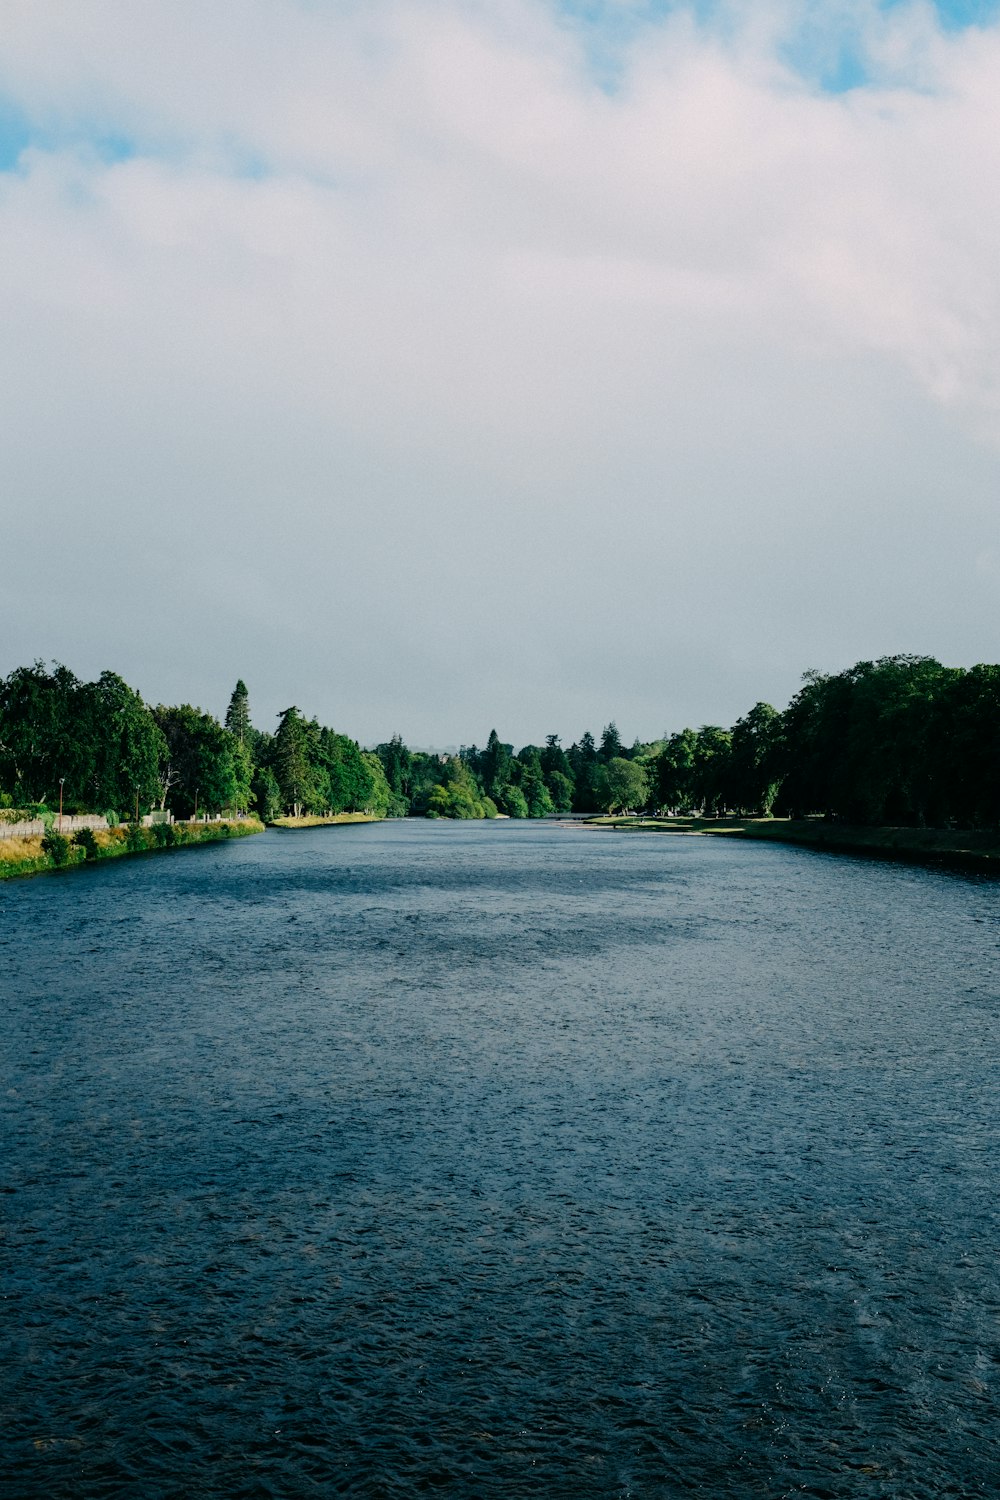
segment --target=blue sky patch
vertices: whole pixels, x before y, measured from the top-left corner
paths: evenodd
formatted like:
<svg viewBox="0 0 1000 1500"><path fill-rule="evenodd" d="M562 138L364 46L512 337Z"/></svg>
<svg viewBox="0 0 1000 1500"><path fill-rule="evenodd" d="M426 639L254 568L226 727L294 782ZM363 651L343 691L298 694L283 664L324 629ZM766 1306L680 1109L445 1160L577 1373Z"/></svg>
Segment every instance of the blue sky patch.
<svg viewBox="0 0 1000 1500"><path fill-rule="evenodd" d="M34 137L30 124L27 119L17 108L5 101L0 100L0 171L7 172L15 169L22 151L33 143Z"/></svg>
<svg viewBox="0 0 1000 1500"><path fill-rule="evenodd" d="M129 159L137 153L136 143L124 134L96 126L89 128L86 121L37 124L13 103L0 98L0 172L16 171L22 152L32 147L44 150L55 150L80 147L110 164Z"/></svg>
<svg viewBox="0 0 1000 1500"><path fill-rule="evenodd" d="M579 0L552 0L556 12L579 33L595 80L612 93L621 81L624 51L642 32L662 22L667 16L682 11L694 16L700 25L717 32L728 30L733 20L732 9L717 0ZM849 17L839 22L836 16L825 14L822 6L805 7L797 29L789 35L781 53L788 65L814 86L831 93L841 93L871 83L859 28ZM1000 0L935 0L934 6L944 31L996 24L1000 18ZM886 12L907 4L910 0L880 0L879 8Z"/></svg>

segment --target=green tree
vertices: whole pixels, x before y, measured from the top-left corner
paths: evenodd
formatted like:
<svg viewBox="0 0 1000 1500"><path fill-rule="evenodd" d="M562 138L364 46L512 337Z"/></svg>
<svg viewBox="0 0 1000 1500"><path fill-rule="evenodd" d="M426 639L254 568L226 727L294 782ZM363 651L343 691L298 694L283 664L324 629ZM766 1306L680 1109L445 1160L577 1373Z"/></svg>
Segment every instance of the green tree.
<svg viewBox="0 0 1000 1500"><path fill-rule="evenodd" d="M105 671L95 683L86 685L85 694L89 701L90 721L97 731L96 751L91 779L95 795L93 805L101 809L112 808L132 816L137 802L142 815L158 800L160 762L165 750L163 737L151 712L138 693L129 687L117 674Z"/></svg>
<svg viewBox="0 0 1000 1500"><path fill-rule="evenodd" d="M428 798L428 812L430 816L458 819L480 819L491 815L492 805L487 805L469 768L458 756L444 763L440 782L433 787Z"/></svg>
<svg viewBox="0 0 1000 1500"><path fill-rule="evenodd" d="M568 812L572 809L575 787L572 769L569 757L560 745L558 735L552 734L547 736L545 745L541 752L540 761L547 788L555 811L560 812Z"/></svg>
<svg viewBox="0 0 1000 1500"><path fill-rule="evenodd" d="M361 757L370 779L370 788L364 810L372 813L381 818L387 815L393 799L393 795L387 780L380 757L374 752L363 752Z"/></svg>
<svg viewBox="0 0 1000 1500"><path fill-rule="evenodd" d="M241 746L249 746L252 733L252 727L250 722L248 690L243 680L239 679L232 694L225 718L225 727L238 741Z"/></svg>
<svg viewBox="0 0 1000 1500"><path fill-rule="evenodd" d="M244 808L249 798L249 766L245 752L231 733L224 729L214 717L188 704L167 707L160 704L155 711L155 719L162 737L158 782L159 800L181 818L189 818L196 811L210 813Z"/></svg>
<svg viewBox="0 0 1000 1500"><path fill-rule="evenodd" d="M618 729L613 720L603 730L598 758L605 765L615 758L623 758L623 748Z"/></svg>
<svg viewBox="0 0 1000 1500"><path fill-rule="evenodd" d="M649 795L649 786L647 776L640 765L623 757L614 757L602 768L600 786L605 809L610 812L623 811L643 808Z"/></svg>
<svg viewBox="0 0 1000 1500"><path fill-rule="evenodd" d="M385 777L390 790L389 815L394 817L405 816L409 809L411 793L412 755L397 732L390 741L376 746L376 752L382 765Z"/></svg>
<svg viewBox="0 0 1000 1500"><path fill-rule="evenodd" d="M697 737L693 729L686 729L670 736L664 745L655 763L654 801L656 805L671 812L688 812L693 807L695 755Z"/></svg>
<svg viewBox="0 0 1000 1500"><path fill-rule="evenodd" d="M283 807L297 817L302 815L304 807L315 798L316 788L309 756L309 743L306 724L295 705L282 711L274 745L272 768L277 781Z"/></svg>
<svg viewBox="0 0 1000 1500"><path fill-rule="evenodd" d="M269 822L279 816L282 810L280 789L274 773L269 766L262 766L255 771L253 783L253 799L260 817L265 821Z"/></svg>
<svg viewBox="0 0 1000 1500"><path fill-rule="evenodd" d="M745 716L738 720L732 731L726 800L733 809L745 815L770 815L781 784L782 721L779 713L768 704L759 701Z"/></svg>
<svg viewBox="0 0 1000 1500"><path fill-rule="evenodd" d="M581 737L580 741L572 746L568 754L574 782L574 793L573 810L583 813L598 811L597 778L598 762L594 736L587 730Z"/></svg>
<svg viewBox="0 0 1000 1500"><path fill-rule="evenodd" d="M547 785L553 809L557 813L567 813L573 808L574 790L574 783L569 777L556 770L547 774Z"/></svg>
<svg viewBox="0 0 1000 1500"><path fill-rule="evenodd" d="M529 818L529 809L527 801L520 787L509 784L500 789L499 796L496 800L499 807L508 817L520 819Z"/></svg>
<svg viewBox="0 0 1000 1500"><path fill-rule="evenodd" d="M0 685L0 783L19 802L32 804L58 799L60 777L64 782L66 804L85 802L97 749L93 736L99 732L99 726L81 723L81 684L67 667L56 664L50 674L39 660L30 667L16 668Z"/></svg>
<svg viewBox="0 0 1000 1500"><path fill-rule="evenodd" d="M731 748L731 736L729 731L717 726L703 726L697 733L694 751L693 792L696 806L700 806L706 816L717 817L727 810L726 798Z"/></svg>
<svg viewBox="0 0 1000 1500"><path fill-rule="evenodd" d="M511 781L512 771L511 763L513 758L511 746L500 741L495 729L490 732L486 749L482 752L480 767L483 789L496 802L501 789Z"/></svg>
<svg viewBox="0 0 1000 1500"><path fill-rule="evenodd" d="M526 746L519 753L517 759L520 767L518 783L527 805L529 818L539 818L549 816L553 811L553 802L544 778L539 749L534 746Z"/></svg>

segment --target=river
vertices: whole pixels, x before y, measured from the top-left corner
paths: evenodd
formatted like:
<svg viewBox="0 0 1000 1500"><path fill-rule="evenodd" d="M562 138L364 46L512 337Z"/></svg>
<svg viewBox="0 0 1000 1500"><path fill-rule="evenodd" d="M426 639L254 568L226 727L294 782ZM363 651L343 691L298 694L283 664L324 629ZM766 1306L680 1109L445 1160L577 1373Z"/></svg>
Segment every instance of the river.
<svg viewBox="0 0 1000 1500"><path fill-rule="evenodd" d="M1000 1477L1000 1211L1000 886L982 877L722 840L568 831L548 824L404 822L282 832L0 886L2 1329L0 1460L6 1498L309 1496L780 1497L918 1500L996 1494Z"/></svg>

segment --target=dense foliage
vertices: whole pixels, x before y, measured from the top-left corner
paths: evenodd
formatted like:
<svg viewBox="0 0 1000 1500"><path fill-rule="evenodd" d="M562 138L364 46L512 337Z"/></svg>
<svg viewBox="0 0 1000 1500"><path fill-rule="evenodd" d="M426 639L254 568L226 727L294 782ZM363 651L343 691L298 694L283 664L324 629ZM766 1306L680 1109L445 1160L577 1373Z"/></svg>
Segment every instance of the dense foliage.
<svg viewBox="0 0 1000 1500"><path fill-rule="evenodd" d="M56 805L62 788L65 811L110 811L128 819L155 806L184 817L203 812L256 810L262 815L366 811L378 816L539 818L561 813L640 810L717 815L819 815L851 823L996 828L1000 819L1000 665L952 670L927 657L896 656L859 664L837 675L810 673L784 713L759 702L731 727L687 728L655 742L625 746L613 721L597 741L589 731L565 750L556 734L517 751L492 731L484 748L464 747L456 756L411 750L398 734L371 752L290 706L280 716L274 735L253 728L246 685L238 681L223 723L189 704L150 708L113 672L81 684L65 666L18 668L0 683L0 807Z"/></svg>
<svg viewBox="0 0 1000 1500"><path fill-rule="evenodd" d="M541 817L552 813L639 810L719 816L819 815L851 823L996 828L1000 823L1000 665L951 670L926 657L898 656L859 664L839 674L806 673L802 687L784 713L760 702L728 729L713 725L687 728L655 742L625 747L613 721L597 740L588 732L566 750L553 734L540 746L526 746L517 752L492 732L485 749L464 748L458 757L469 773L456 796L457 773L447 758L410 752L398 737L377 748L393 795L392 810L476 818L477 800L512 817Z"/></svg>
<svg viewBox="0 0 1000 1500"><path fill-rule="evenodd" d="M251 725L246 685L238 681L223 725L213 716L187 704L151 708L115 674L106 672L95 683L81 683L66 667L55 665L51 672L39 661L0 680L0 806L36 809L61 805L66 813L97 812L131 820L156 808L186 819L199 814L258 812L268 818L283 812L335 813L365 811L384 816L391 798L379 757L362 751L355 741L301 717L296 708L285 710L274 736L258 732Z"/></svg>

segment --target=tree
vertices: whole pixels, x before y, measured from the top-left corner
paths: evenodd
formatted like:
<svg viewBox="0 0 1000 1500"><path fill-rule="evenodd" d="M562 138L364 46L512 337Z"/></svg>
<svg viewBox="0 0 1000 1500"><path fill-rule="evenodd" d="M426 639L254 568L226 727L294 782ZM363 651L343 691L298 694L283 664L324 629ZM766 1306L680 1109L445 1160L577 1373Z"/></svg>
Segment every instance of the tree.
<svg viewBox="0 0 1000 1500"><path fill-rule="evenodd" d="M499 807L508 817L521 819L529 817L529 809L525 796L519 787L510 784L500 789L500 796L496 799Z"/></svg>
<svg viewBox="0 0 1000 1500"><path fill-rule="evenodd" d="M253 796L258 813L264 821L270 822L280 814L282 808L280 789L271 767L264 766L256 770L253 783Z"/></svg>
<svg viewBox="0 0 1000 1500"><path fill-rule="evenodd" d="M151 712L138 693L129 687L117 674L105 671L95 683L87 685L85 691L92 715L91 722L97 729L96 752L91 780L95 793L94 805L103 810L109 808L132 814L137 801L140 812L147 811L160 797L159 766L166 749L162 734Z"/></svg>
<svg viewBox="0 0 1000 1500"><path fill-rule="evenodd" d="M769 816L781 784L780 756L782 745L782 723L780 714L768 704L759 701L733 728L725 799L733 809L743 814Z"/></svg>
<svg viewBox="0 0 1000 1500"><path fill-rule="evenodd" d="M574 792L573 809L578 812L587 813L598 810L598 801L596 784L598 764L596 747L593 735L587 730L581 737L580 741L572 746L568 754L574 782Z"/></svg>
<svg viewBox="0 0 1000 1500"><path fill-rule="evenodd" d="M712 817L720 816L726 809L726 790L729 767L731 737L729 731L717 726L703 726L697 733L694 750L693 783L693 793L696 805L700 805L705 815Z"/></svg>
<svg viewBox="0 0 1000 1500"><path fill-rule="evenodd" d="M613 720L602 731L601 743L598 757L602 763L607 764L611 759L623 757L623 748L618 729Z"/></svg>
<svg viewBox="0 0 1000 1500"><path fill-rule="evenodd" d="M411 789L412 755L397 732L389 741L375 747L391 794L389 810L391 816L404 816L408 812Z"/></svg>
<svg viewBox="0 0 1000 1500"><path fill-rule="evenodd" d="M512 747L499 741L497 733L495 729L490 732L486 749L482 753L480 764L483 788L488 795L496 801L502 788L511 781Z"/></svg>
<svg viewBox="0 0 1000 1500"><path fill-rule="evenodd" d="M655 763L654 800L657 806L675 812L686 812L692 807L694 792L694 770L697 736L693 730L687 729L669 736Z"/></svg>
<svg viewBox="0 0 1000 1500"><path fill-rule="evenodd" d="M428 812L430 816L458 819L478 819L495 815L495 807L490 799L483 798L469 768L459 756L446 761L443 767L441 781L432 788L428 801Z"/></svg>
<svg viewBox="0 0 1000 1500"><path fill-rule="evenodd" d="M568 812L572 807L575 787L570 759L559 743L559 737L554 734L547 736L545 746L541 752L540 761L547 788L552 802L553 808L556 812Z"/></svg>
<svg viewBox="0 0 1000 1500"><path fill-rule="evenodd" d="M644 807L649 794L649 784L645 773L640 765L622 757L614 757L603 767L600 781L605 809L610 812L630 810Z"/></svg>
<svg viewBox="0 0 1000 1500"><path fill-rule="evenodd" d="M16 668L0 686L0 784L9 789L21 802L38 803L57 796L60 778L64 780L64 800L68 803L85 802L96 750L94 736L100 729L80 713L82 686L70 670L56 663L50 674L39 660L31 667Z"/></svg>
<svg viewBox="0 0 1000 1500"><path fill-rule="evenodd" d="M549 816L553 811L553 803L543 775L540 753L537 747L527 746L520 751L517 759L520 766L519 785L527 805L529 817L538 818Z"/></svg>
<svg viewBox="0 0 1000 1500"><path fill-rule="evenodd" d="M248 691L245 683L239 678L231 697L225 720L225 727L238 741L241 746L248 745L251 734Z"/></svg>
<svg viewBox="0 0 1000 1500"><path fill-rule="evenodd" d="M556 813L567 813L572 809L574 794L574 785L571 779L557 770L548 773L547 784L553 808Z"/></svg>
<svg viewBox="0 0 1000 1500"><path fill-rule="evenodd" d="M386 816L391 805L393 796L390 788L379 756L373 752L362 752L361 757L370 779L370 787L365 810L381 818Z"/></svg>
<svg viewBox="0 0 1000 1500"><path fill-rule="evenodd" d="M158 780L161 805L168 805L177 817L191 817L197 809L213 813L246 805L249 797L248 763L238 741L211 716L188 704L169 707L159 705L154 713L163 741Z"/></svg>
<svg viewBox="0 0 1000 1500"><path fill-rule="evenodd" d="M301 815L305 803L311 800L316 792L309 759L306 725L295 705L282 711L274 745L274 760L273 769L278 785L283 806L297 817Z"/></svg>

